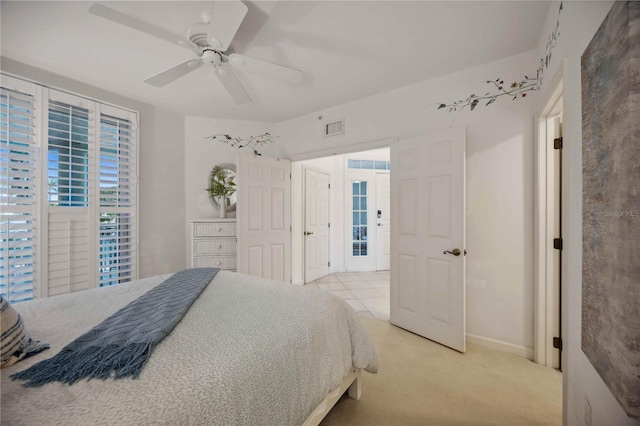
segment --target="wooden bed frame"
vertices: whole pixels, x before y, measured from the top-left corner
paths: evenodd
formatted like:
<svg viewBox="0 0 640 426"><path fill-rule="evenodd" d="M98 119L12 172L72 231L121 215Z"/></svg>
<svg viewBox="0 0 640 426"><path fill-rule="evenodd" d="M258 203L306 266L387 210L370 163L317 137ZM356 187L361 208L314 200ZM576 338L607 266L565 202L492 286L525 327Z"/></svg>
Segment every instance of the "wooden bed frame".
<svg viewBox="0 0 640 426"><path fill-rule="evenodd" d="M361 368L353 368L345 377L340 385L335 389L329 393L326 397L307 418L303 424L303 426L317 426L324 418L348 388L348 396L353 399L359 400L361 396Z"/></svg>

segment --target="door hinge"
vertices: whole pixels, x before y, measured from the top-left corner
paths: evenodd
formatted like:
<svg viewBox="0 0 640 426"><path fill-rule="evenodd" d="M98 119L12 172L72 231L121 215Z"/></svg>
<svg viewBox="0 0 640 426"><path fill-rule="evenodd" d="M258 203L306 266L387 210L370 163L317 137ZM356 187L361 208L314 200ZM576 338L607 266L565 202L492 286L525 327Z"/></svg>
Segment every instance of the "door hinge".
<svg viewBox="0 0 640 426"><path fill-rule="evenodd" d="M554 149L562 149L563 147L563 138L561 137L554 139Z"/></svg>
<svg viewBox="0 0 640 426"><path fill-rule="evenodd" d="M562 238L554 238L553 241L553 248L558 250L562 250L563 248L563 242Z"/></svg>
<svg viewBox="0 0 640 426"><path fill-rule="evenodd" d="M292 226L290 226L290 232L292 232Z"/></svg>
<svg viewBox="0 0 640 426"><path fill-rule="evenodd" d="M330 268L330 262L329 260L328 265Z"/></svg>
<svg viewBox="0 0 640 426"><path fill-rule="evenodd" d="M328 228L330 228L330 221L328 224Z"/></svg>
<svg viewBox="0 0 640 426"><path fill-rule="evenodd" d="M562 339L559 337L553 337L553 347L562 351Z"/></svg>
<svg viewBox="0 0 640 426"><path fill-rule="evenodd" d="M330 182L328 185L328 189L332 188L331 187Z"/></svg>

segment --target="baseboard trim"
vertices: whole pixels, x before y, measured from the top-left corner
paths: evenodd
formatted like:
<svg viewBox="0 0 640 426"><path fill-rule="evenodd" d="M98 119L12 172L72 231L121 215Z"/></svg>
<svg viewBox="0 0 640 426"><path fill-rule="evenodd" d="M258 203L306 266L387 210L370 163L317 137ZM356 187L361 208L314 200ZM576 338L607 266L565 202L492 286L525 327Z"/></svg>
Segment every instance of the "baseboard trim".
<svg viewBox="0 0 640 426"><path fill-rule="evenodd" d="M527 347L493 339L468 333L466 335L466 341L469 343L484 347L509 353L531 360L533 360L533 348Z"/></svg>

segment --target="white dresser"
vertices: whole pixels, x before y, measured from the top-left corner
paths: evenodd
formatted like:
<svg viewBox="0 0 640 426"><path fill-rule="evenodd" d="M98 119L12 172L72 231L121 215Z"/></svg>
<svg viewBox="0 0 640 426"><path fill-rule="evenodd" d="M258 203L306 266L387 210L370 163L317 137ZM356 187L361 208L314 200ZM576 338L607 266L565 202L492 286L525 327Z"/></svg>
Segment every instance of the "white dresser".
<svg viewBox="0 0 640 426"><path fill-rule="evenodd" d="M226 270L236 270L236 223L235 218L231 219L209 219L195 220L191 221L191 267L215 267Z"/></svg>

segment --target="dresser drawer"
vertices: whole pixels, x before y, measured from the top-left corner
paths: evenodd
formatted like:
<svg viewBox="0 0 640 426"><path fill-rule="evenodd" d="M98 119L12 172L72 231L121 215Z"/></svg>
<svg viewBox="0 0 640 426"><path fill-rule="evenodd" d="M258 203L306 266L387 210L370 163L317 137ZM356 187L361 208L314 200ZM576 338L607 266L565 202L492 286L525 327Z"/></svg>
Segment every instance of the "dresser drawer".
<svg viewBox="0 0 640 426"><path fill-rule="evenodd" d="M195 238L200 237L223 236L227 236L231 237L236 235L236 226L235 222L193 222L193 235Z"/></svg>
<svg viewBox="0 0 640 426"><path fill-rule="evenodd" d="M207 239L193 239L193 256L215 254L231 254L235 255L236 251L236 238L216 238L218 239L209 238Z"/></svg>
<svg viewBox="0 0 640 426"><path fill-rule="evenodd" d="M226 270L236 270L236 260L235 256L197 256L193 258L193 267L214 267Z"/></svg>

